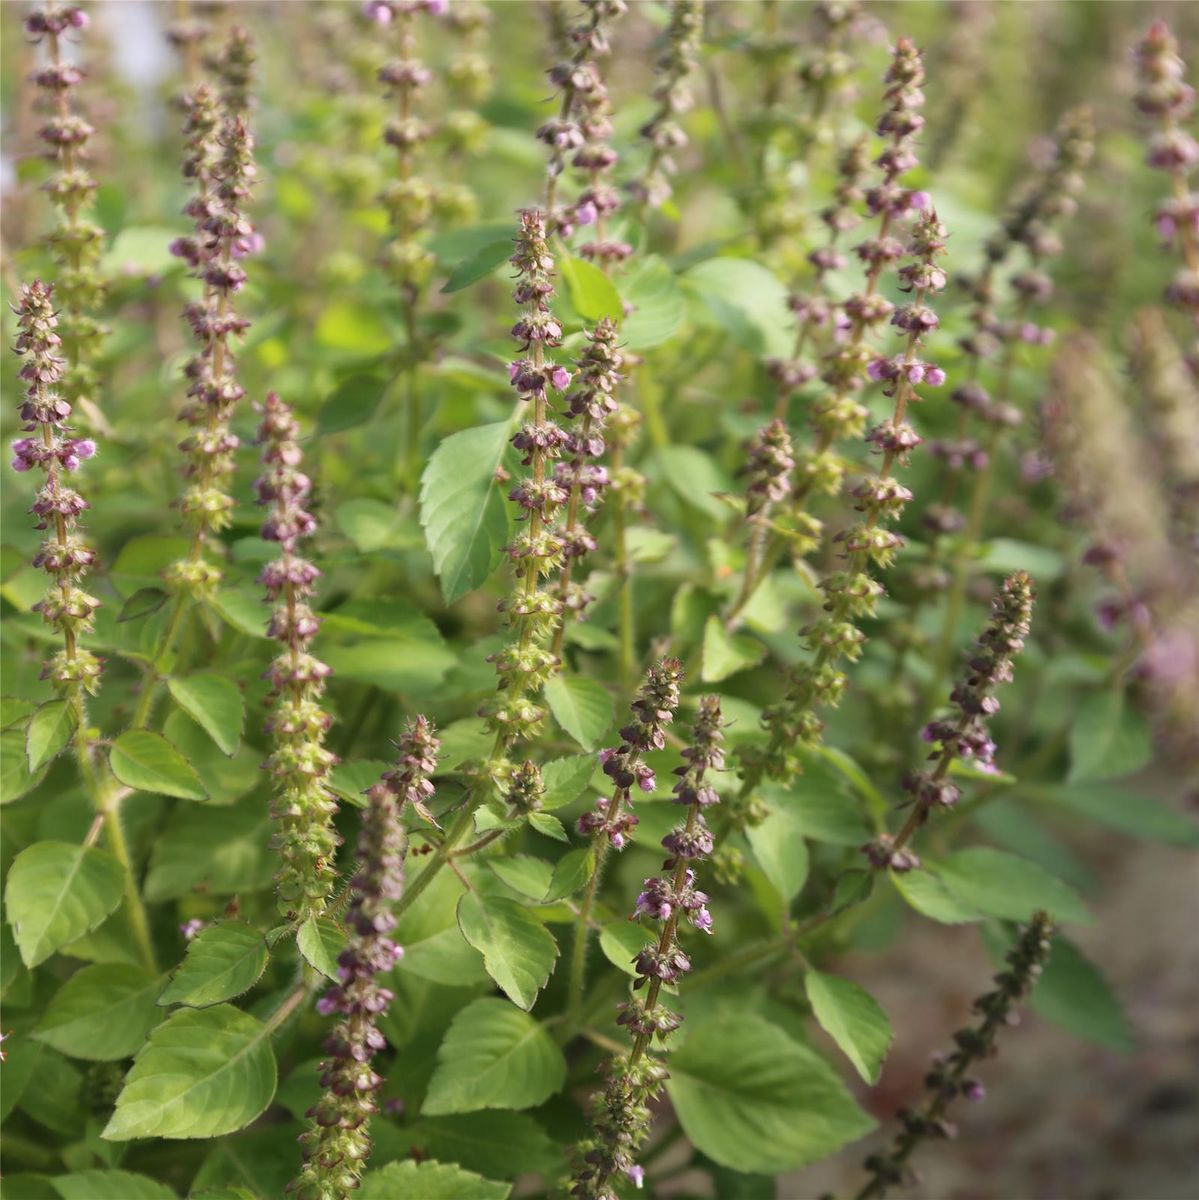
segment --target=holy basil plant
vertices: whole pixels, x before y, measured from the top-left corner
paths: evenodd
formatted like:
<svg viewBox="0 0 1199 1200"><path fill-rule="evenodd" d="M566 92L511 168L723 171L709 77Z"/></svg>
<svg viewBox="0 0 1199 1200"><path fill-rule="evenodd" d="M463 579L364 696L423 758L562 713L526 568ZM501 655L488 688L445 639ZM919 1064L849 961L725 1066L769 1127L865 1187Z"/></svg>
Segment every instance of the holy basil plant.
<svg viewBox="0 0 1199 1200"><path fill-rule="evenodd" d="M19 1200L426 1200L811 1195L803 1168L837 1155L837 1188L864 1200L908 1188L932 1143L977 1130L970 1113L1021 1009L1113 1052L1134 1042L1118 995L1077 941L1114 854L1095 855L1098 834L1195 847L1172 783L1197 756L1195 350L1186 327L1199 305L1192 91L1170 29L1132 30L1120 5L1105 39L1077 34L1069 10L1006 12L1005 54L1039 37L1078 48L1077 79L982 70L947 3L868 10L855 0L739 4L434 0L216 5L182 2L170 15L154 6L5 7L7 420L13 434L3 553L3 1197ZM887 951L919 927L982 965L974 1004L924 984L947 1047L925 1074L888 1057L913 1024L887 998ZM1135 103L1115 112L1102 53L1135 44ZM1148 208L1165 250L1141 247ZM1091 181L1098 127L1106 179Z"/></svg>

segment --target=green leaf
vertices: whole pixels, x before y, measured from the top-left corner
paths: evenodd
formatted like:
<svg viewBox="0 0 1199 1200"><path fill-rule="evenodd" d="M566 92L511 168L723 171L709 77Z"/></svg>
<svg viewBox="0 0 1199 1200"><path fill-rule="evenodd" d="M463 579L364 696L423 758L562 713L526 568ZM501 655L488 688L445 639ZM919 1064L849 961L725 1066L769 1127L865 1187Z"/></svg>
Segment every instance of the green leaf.
<svg viewBox="0 0 1199 1200"><path fill-rule="evenodd" d="M0 1180L0 1200L61 1200L60 1193L54 1188L50 1179L46 1175L7 1170Z"/></svg>
<svg viewBox="0 0 1199 1200"><path fill-rule="evenodd" d="M558 953L557 944L552 934L526 909L516 902L498 897L484 899L473 893L462 895L457 908L458 924L465 939L482 954L488 974L514 1003L526 1010L532 1007L538 993L547 981Z"/></svg>
<svg viewBox="0 0 1199 1200"><path fill-rule="evenodd" d="M709 309L713 325L724 330L736 344L760 356L786 356L791 353L794 336L794 321L787 304L787 288L775 275L759 263L743 258L719 257L702 262L686 271L680 280L684 289L699 299Z"/></svg>
<svg viewBox="0 0 1199 1200"><path fill-rule="evenodd" d="M207 793L197 773L175 747L159 734L144 730L130 730L118 737L111 749L110 760L113 773L121 782L136 790L199 801L207 799Z"/></svg>
<svg viewBox="0 0 1199 1200"><path fill-rule="evenodd" d="M208 1152L192 1182L189 1200L197 1200L202 1188L246 1188L255 1200L272 1200L284 1196L287 1185L296 1173L296 1138L305 1126L297 1123L271 1123L217 1142Z"/></svg>
<svg viewBox="0 0 1199 1200"><path fill-rule="evenodd" d="M772 1174L793 1170L829 1155L873 1129L874 1123L855 1103L835 1073L822 1058L791 1040L781 1029L752 1013L695 1019L683 1044L671 1054L667 1089L685 1133L695 1147L720 1164L739 1171Z"/></svg>
<svg viewBox="0 0 1199 1200"><path fill-rule="evenodd" d="M595 321L608 316L619 323L623 320L624 310L620 295L611 280L595 265L579 258L564 254L558 257L558 267L568 287L571 302L580 316L589 321Z"/></svg>
<svg viewBox="0 0 1199 1200"><path fill-rule="evenodd" d="M614 708L612 700L605 688L596 680L585 676L560 674L552 678L546 683L544 691L547 704L559 726L587 750L594 750L613 722Z"/></svg>
<svg viewBox="0 0 1199 1200"><path fill-rule="evenodd" d="M343 380L323 402L317 420L317 432L323 434L337 433L364 424L372 417L388 387L388 379L378 374L354 374Z"/></svg>
<svg viewBox="0 0 1199 1200"><path fill-rule="evenodd" d="M168 688L171 695L184 711L205 730L221 750L228 756L233 756L241 742L245 713L244 699L240 690L232 681L213 674L196 674L182 678L169 677Z"/></svg>
<svg viewBox="0 0 1199 1200"><path fill-rule="evenodd" d="M37 707L33 701L26 700L13 696L1 696L0 701L0 727L6 730L15 725L20 725L25 722Z"/></svg>
<svg viewBox="0 0 1199 1200"><path fill-rule="evenodd" d="M510 888L531 899L539 901L544 898L550 885L553 869L549 863L530 855L521 854L506 858L495 858L488 862L489 869Z"/></svg>
<svg viewBox="0 0 1199 1200"><path fill-rule="evenodd" d="M269 611L264 605L260 593L246 588L224 587L210 599L210 604L225 623L238 632L257 639L266 640Z"/></svg>
<svg viewBox="0 0 1199 1200"><path fill-rule="evenodd" d="M52 998L33 1036L70 1057L95 1061L114 1061L131 1056L138 1050L161 1015L155 1007L155 998L161 986L161 979L138 967L125 964L104 964L85 967L71 976Z"/></svg>
<svg viewBox="0 0 1199 1200"><path fill-rule="evenodd" d="M756 638L745 634L731 634L726 628L723 620L715 613L708 617L704 630L701 678L704 683L718 682L741 671L757 665L765 657L766 646Z"/></svg>
<svg viewBox="0 0 1199 1200"><path fill-rule="evenodd" d="M894 1036L887 1014L866 991L853 982L809 969L805 976L805 988L816 1019L846 1055L864 1081L872 1086L878 1082L882 1064Z"/></svg>
<svg viewBox="0 0 1199 1200"><path fill-rule="evenodd" d="M180 1005L203 1008L231 999L249 990L262 976L270 956L261 933L243 922L230 920L215 923L205 928L189 943L184 960L157 1001L159 1006Z"/></svg>
<svg viewBox="0 0 1199 1200"><path fill-rule="evenodd" d="M455 262L469 257L483 247L505 239L511 255L514 242L512 223L502 220L455 228L431 236L426 243L426 248L442 262Z"/></svg>
<svg viewBox="0 0 1199 1200"><path fill-rule="evenodd" d="M124 603L117 618L118 623L131 622L151 615L160 610L169 598L169 594L161 589L153 587L143 587L136 590Z"/></svg>
<svg viewBox="0 0 1199 1200"><path fill-rule="evenodd" d="M144 885L146 899L155 902L179 898L194 890L202 890L212 896L230 895L269 886L278 862L267 850L273 824L262 803L251 796L228 807L178 806L155 841Z"/></svg>
<svg viewBox="0 0 1199 1200"><path fill-rule="evenodd" d="M531 828L544 835L558 841L565 842L570 841L561 821L551 813L535 812L529 816L528 821Z"/></svg>
<svg viewBox="0 0 1199 1200"><path fill-rule="evenodd" d="M637 563L654 563L663 561L678 543L678 538L674 535L646 526L633 526L626 530L626 545L630 561Z"/></svg>
<svg viewBox="0 0 1199 1200"><path fill-rule="evenodd" d="M156 1028L134 1061L102 1137L116 1142L145 1137L177 1139L216 1137L243 1128L267 1109L276 1089L276 1065L268 1027L250 1015L224 1003L211 1008L178 1010Z"/></svg>
<svg viewBox="0 0 1199 1200"><path fill-rule="evenodd" d="M1071 941L1059 932L1054 935L1049 957L1030 995L1030 1005L1037 1013L1079 1037L1122 1052L1131 1052L1135 1047L1133 1034L1123 1007L1100 969ZM1014 941L1013 930L984 925L984 938L995 960L999 963Z"/></svg>
<svg viewBox="0 0 1199 1200"><path fill-rule="evenodd" d="M463 289L489 275L498 267L509 259L514 251L511 236L497 240L492 241L475 250L470 256L458 262L451 270L448 278L440 290L444 294L454 293Z"/></svg>
<svg viewBox="0 0 1199 1200"><path fill-rule="evenodd" d="M733 1171L700 1155L698 1165L703 1166L711 1175L716 1195L722 1200L777 1200L777 1180L770 1176Z"/></svg>
<svg viewBox="0 0 1199 1200"><path fill-rule="evenodd" d="M326 780L327 786L340 798L360 808L365 807L366 801L363 793L380 779L381 774L391 769L393 764L380 760L360 760L342 763L335 767Z"/></svg>
<svg viewBox="0 0 1199 1200"><path fill-rule="evenodd" d="M709 454L695 446L682 444L662 447L654 451L653 461L666 484L687 504L721 521L728 516L729 510L717 495L732 492L732 482Z"/></svg>
<svg viewBox="0 0 1199 1200"><path fill-rule="evenodd" d="M337 527L361 553L371 553L384 549L411 548L421 544L423 540L413 520L404 517L395 505L371 498L356 498L337 505L334 517Z"/></svg>
<svg viewBox="0 0 1199 1200"><path fill-rule="evenodd" d="M15 859L9 871L5 894L6 911L24 964L32 969L55 952L98 926L117 908L122 896L124 874L119 862L109 852L56 841L43 841L26 848Z"/></svg>
<svg viewBox="0 0 1199 1200"><path fill-rule="evenodd" d="M51 1182L61 1200L177 1200L177 1194L170 1188L151 1177L122 1170L105 1170L93 1169L55 1177Z"/></svg>
<svg viewBox="0 0 1199 1200"><path fill-rule="evenodd" d="M1061 922L1091 923L1093 919L1083 903L1072 889L1039 866L1017 856L985 847L971 847L954 852L937 862L928 863L955 898L985 914L1012 920L1028 920L1036 910L1044 909Z"/></svg>
<svg viewBox="0 0 1199 1200"><path fill-rule="evenodd" d="M787 811L771 811L760 824L747 828L746 835L755 857L770 882L786 905L800 893L808 873L808 850L802 834Z"/></svg>
<svg viewBox="0 0 1199 1200"><path fill-rule="evenodd" d="M1049 547L1005 538L995 538L984 544L978 562L979 567L988 573L1005 576L1016 570L1027 570L1040 585L1046 585L1062 576L1065 569L1065 561L1061 553Z"/></svg>
<svg viewBox="0 0 1199 1200"><path fill-rule="evenodd" d="M1179 846L1191 847L1199 845L1199 825L1188 816L1151 797L1139 793L1131 788L1098 784L1037 788L1034 797L1069 810L1132 836Z"/></svg>
<svg viewBox="0 0 1199 1200"><path fill-rule="evenodd" d="M467 1169L489 1177L512 1179L524 1174L536 1173L547 1179L553 1179L562 1168L562 1152L542 1126L527 1114L494 1110L483 1110L467 1115L432 1117L424 1116L403 1131L403 1149L409 1156L414 1148L425 1158L456 1163Z"/></svg>
<svg viewBox="0 0 1199 1200"><path fill-rule="evenodd" d="M29 772L25 731L21 726L4 731L0 736L0 804L7 804L25 795L40 783L46 772L45 767L37 772Z"/></svg>
<svg viewBox="0 0 1199 1200"><path fill-rule="evenodd" d="M542 767L542 780L545 786L545 794L542 799L542 810L551 810L563 807L575 801L584 791L595 770L596 759L593 755L576 755L550 761Z"/></svg>
<svg viewBox="0 0 1199 1200"><path fill-rule="evenodd" d="M327 304L319 315L315 331L316 342L329 349L363 357L385 355L395 347L395 340L376 311L367 305L348 300Z"/></svg>
<svg viewBox="0 0 1199 1200"><path fill-rule="evenodd" d="M104 277L126 274L132 269L139 274L160 274L182 267L181 260L172 254L169 247L178 235L178 231L169 227L133 226L120 231L102 257L99 268Z"/></svg>
<svg viewBox="0 0 1199 1200"><path fill-rule="evenodd" d="M450 771L469 763L484 761L490 756L495 738L484 718L472 717L461 719L439 728L438 735L441 745L439 765L441 771Z"/></svg>
<svg viewBox="0 0 1199 1200"><path fill-rule="evenodd" d="M408 1160L389 1164L381 1169L368 1171L361 1180L360 1200L506 1200L512 1190L510 1184L491 1181L454 1165L446 1165L433 1161L416 1162Z"/></svg>
<svg viewBox="0 0 1199 1200"><path fill-rule="evenodd" d="M673 272L664 260L656 255L638 255L623 278L624 298L632 309L622 324L622 341L633 351L645 350L668 341L677 331L686 314L686 300Z"/></svg>
<svg viewBox="0 0 1199 1200"><path fill-rule="evenodd" d="M1070 729L1069 743L1071 764L1068 779L1070 784L1116 779L1129 775L1146 766L1152 760L1152 740L1146 723L1140 715L1127 706L1123 692L1110 690L1088 697L1080 705Z"/></svg>
<svg viewBox="0 0 1199 1200"><path fill-rule="evenodd" d="M908 872L892 872L889 877L902 898L910 907L933 920L949 924L971 923L982 919L981 913L955 896L938 877L925 870L915 870Z"/></svg>
<svg viewBox="0 0 1199 1200"><path fill-rule="evenodd" d="M629 976L636 977L633 961L641 951L653 938L649 930L634 922L620 920L603 926L600 932L599 942L601 950L608 961Z"/></svg>
<svg viewBox="0 0 1199 1200"><path fill-rule="evenodd" d="M346 934L330 917L308 917L297 931L297 945L301 954L310 966L329 978L336 979L338 971L338 957L346 947Z"/></svg>
<svg viewBox="0 0 1199 1200"><path fill-rule="evenodd" d="M833 894L825 913L826 918L830 918L866 902L873 893L875 878L874 871L859 869L851 869L842 872L835 880Z"/></svg>
<svg viewBox="0 0 1199 1200"><path fill-rule="evenodd" d="M54 700L41 705L33 714L26 729L25 748L29 772L33 774L56 757L67 745L75 731L76 723L74 712L65 700Z"/></svg>
<svg viewBox="0 0 1199 1200"><path fill-rule="evenodd" d="M430 1115L471 1112L485 1108L523 1109L539 1105L563 1087L567 1067L562 1051L541 1024L507 1002L496 998L482 998L465 1007L455 1018L439 1048L437 1068L430 1083L422 1111Z"/></svg>
<svg viewBox="0 0 1199 1200"><path fill-rule="evenodd" d="M167 717L163 727L163 736L183 755L200 777L210 804L223 806L231 804L262 782L262 751L244 742L232 757L226 755L200 726L179 708Z"/></svg>
<svg viewBox="0 0 1199 1200"><path fill-rule="evenodd" d="M420 495L420 520L447 605L484 583L498 563L501 550L508 540L508 518L502 488L497 476L508 441L511 426L505 421L461 431L444 439L434 451L422 475Z"/></svg>
<svg viewBox="0 0 1199 1200"><path fill-rule="evenodd" d="M591 847L582 847L570 851L554 866L552 880L543 896L545 903L552 903L574 894L585 886L595 869L595 854Z"/></svg>
<svg viewBox="0 0 1199 1200"><path fill-rule="evenodd" d="M368 638L351 645L333 645L322 648L322 656L328 663L337 677L373 685L390 692L426 696L436 692L456 658L439 637L429 642L398 637L393 639Z"/></svg>
<svg viewBox="0 0 1199 1200"><path fill-rule="evenodd" d="M448 872L442 872L426 890L420 904L414 905L404 914L393 936L406 952L397 965L400 974L410 974L431 982L460 988L489 981L482 957L465 939L458 925L457 906L462 884Z"/></svg>
<svg viewBox="0 0 1199 1200"><path fill-rule="evenodd" d="M869 839L870 831L862 816L860 804L848 794L837 778L825 771L820 763L815 762L785 789L769 786L763 789L763 795L771 805L786 813L796 828L805 838L842 846L858 846Z"/></svg>

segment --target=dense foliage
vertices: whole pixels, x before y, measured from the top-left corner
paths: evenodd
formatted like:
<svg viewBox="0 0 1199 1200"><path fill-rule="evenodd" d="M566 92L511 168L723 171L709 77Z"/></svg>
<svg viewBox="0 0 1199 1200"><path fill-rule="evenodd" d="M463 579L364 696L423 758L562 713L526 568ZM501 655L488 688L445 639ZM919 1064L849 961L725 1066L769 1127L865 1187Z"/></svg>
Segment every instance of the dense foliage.
<svg viewBox="0 0 1199 1200"><path fill-rule="evenodd" d="M1111 1048L1132 1041L1118 998L1070 936L1100 884L1071 848L1079 822L1187 848L1199 841L1176 796L1199 755L1199 346L1199 148L1179 44L1196 26L1180 7L1173 31L1140 6L582 1L306 3L4 8L6 419L16 471L5 480L3 572L3 1197L374 1200L502 1200L503 1196L776 1195L777 1178L840 1152L861 1159L860 1200L910 1185L913 1161L962 1127L1020 1007ZM875 1098L893 1023L843 958L899 938L908 922L975 925L997 964L911 1104L896 1114Z"/></svg>

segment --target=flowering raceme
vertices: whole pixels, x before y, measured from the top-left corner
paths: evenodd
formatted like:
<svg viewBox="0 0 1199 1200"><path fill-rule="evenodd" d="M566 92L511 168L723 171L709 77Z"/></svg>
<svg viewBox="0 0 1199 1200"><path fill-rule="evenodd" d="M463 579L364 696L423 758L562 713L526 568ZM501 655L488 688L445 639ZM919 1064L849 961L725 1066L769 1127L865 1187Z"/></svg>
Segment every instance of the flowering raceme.
<svg viewBox="0 0 1199 1200"><path fill-rule="evenodd" d="M680 778L673 790L675 802L686 807L686 819L661 840L670 857L663 863L663 876L647 879L636 902L635 917L643 916L662 925L657 940L638 953L633 964L638 977L633 990L646 989L644 997L634 997L622 1005L617 1022L635 1036L629 1055L615 1057L605 1064L606 1088L595 1098L592 1135L578 1146L571 1195L592 1200L611 1200L616 1194L612 1179L623 1174L641 1188L645 1171L636 1161L640 1147L649 1132L650 1108L667 1074L648 1052L655 1038L662 1042L682 1023L679 1015L659 1002L661 985L674 983L691 970L691 961L678 942L678 930L683 921L704 933L712 933L712 919L707 907L708 896L696 887L697 868L713 849L713 840L702 813L720 800L706 776L724 768L722 721L718 697L702 697L688 746L681 752L686 762L674 771ZM650 697L643 691L642 698L651 702L669 697Z"/></svg>
<svg viewBox="0 0 1199 1200"><path fill-rule="evenodd" d="M19 373L27 388L20 412L26 436L14 441L12 468L20 473L36 469L44 476L31 511L37 519L37 528L49 533L33 561L51 580L46 595L34 607L62 639L62 646L41 672L73 706L75 728L82 730L84 719L83 694L97 692L101 670L100 659L79 645L80 635L91 631L100 601L78 586L95 561L95 554L78 532L79 517L91 506L66 478L97 453L94 439L73 437L70 431L71 405L56 389L65 369L52 288L38 279L22 288L16 311L20 331L13 349L25 360Z"/></svg>
<svg viewBox="0 0 1199 1200"><path fill-rule="evenodd" d="M70 367L63 382L63 393L80 418L96 429L103 429L105 421L97 393L98 376L93 363L107 331L96 316L105 291L99 268L105 237L104 230L89 216L98 184L88 171L89 145L97 130L84 116L72 110L71 94L87 78L83 68L63 56L63 46L72 34L86 30L91 20L82 7L51 4L30 14L24 25L33 42L45 44L49 63L33 77L52 104L52 114L38 132L58 170L42 188L58 209L58 224L48 239L58 263L56 290L63 313L63 352Z"/></svg>
<svg viewBox="0 0 1199 1200"><path fill-rule="evenodd" d="M276 780L277 795L271 812L279 827L272 844L284 862L276 881L279 906L285 915L302 920L321 912L335 877L334 860L340 839L331 826L338 807L325 781L337 758L322 744L333 719L319 704L330 669L308 650L321 624L308 604L320 575L318 567L296 553L299 543L312 536L317 524L307 508L312 485L303 468L298 425L289 407L274 393L269 393L262 407L263 418L258 430L263 473L256 482L257 502L269 510L261 531L264 540L279 545L280 555L264 567L259 578L273 607L266 633L280 644L280 652L266 673L271 685L269 730L274 738L274 750L264 766Z"/></svg>
<svg viewBox="0 0 1199 1200"><path fill-rule="evenodd" d="M307 1113L315 1125L302 1136L306 1164L288 1191L299 1200L333 1200L356 1188L370 1150L369 1119L378 1110L373 1096L384 1080L370 1067L373 1057L387 1045L377 1023L395 995L378 980L403 956L402 948L389 936L397 922L390 905L402 894L407 837L401 819L405 804L423 805L433 792L429 777L435 769L440 745L428 720L419 715L405 728L398 742L396 765L368 790L356 855L357 870L349 885L348 946L338 957L338 981L318 1000L318 1010L324 1015L337 1014L339 1020L323 1045L329 1056L321 1064L322 1097Z"/></svg>

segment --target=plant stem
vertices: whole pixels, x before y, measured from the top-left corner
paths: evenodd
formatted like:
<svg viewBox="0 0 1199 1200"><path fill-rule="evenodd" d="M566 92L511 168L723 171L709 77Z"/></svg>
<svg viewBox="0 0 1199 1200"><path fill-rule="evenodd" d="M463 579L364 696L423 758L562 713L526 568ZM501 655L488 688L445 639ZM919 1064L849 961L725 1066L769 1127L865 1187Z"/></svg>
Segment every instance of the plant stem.
<svg viewBox="0 0 1199 1200"><path fill-rule="evenodd" d="M633 602L631 567L627 544L627 511L623 488L617 487L612 504L613 538L613 559L618 582L618 633L619 641L618 660L620 684L623 692L631 691L637 665L635 651L635 612ZM613 438L611 454L612 477L618 480L623 463L624 444L620 438Z"/></svg>
<svg viewBox="0 0 1199 1200"><path fill-rule="evenodd" d="M143 963L152 974L157 975L158 967L148 918L141 897L121 819L121 800L129 793L115 786L116 782L107 769L98 772L91 756L92 749L86 728L86 716L81 697L75 696L77 724L75 743L76 755L82 777L98 817L102 818L106 843L110 851L120 864L124 875L124 902Z"/></svg>
<svg viewBox="0 0 1199 1200"><path fill-rule="evenodd" d="M153 651L151 664L147 669L141 693L129 728L134 731L146 728L152 716L158 686L164 678L158 671L162 659L169 651L182 630L183 624L190 611L189 602L191 598L187 592L181 591L176 594L168 622Z"/></svg>
<svg viewBox="0 0 1199 1200"><path fill-rule="evenodd" d="M582 1006L585 982L586 958L589 937L591 916L608 849L608 841L604 835L595 840L595 863L575 920L568 985L567 1020L570 1026L577 1027ZM608 820L612 820L620 806L620 794L616 793L609 805Z"/></svg>
<svg viewBox="0 0 1199 1200"><path fill-rule="evenodd" d="M321 976L311 968L305 967L302 972L301 980L264 1023L266 1036L272 1036L302 1003L307 995L320 984Z"/></svg>

